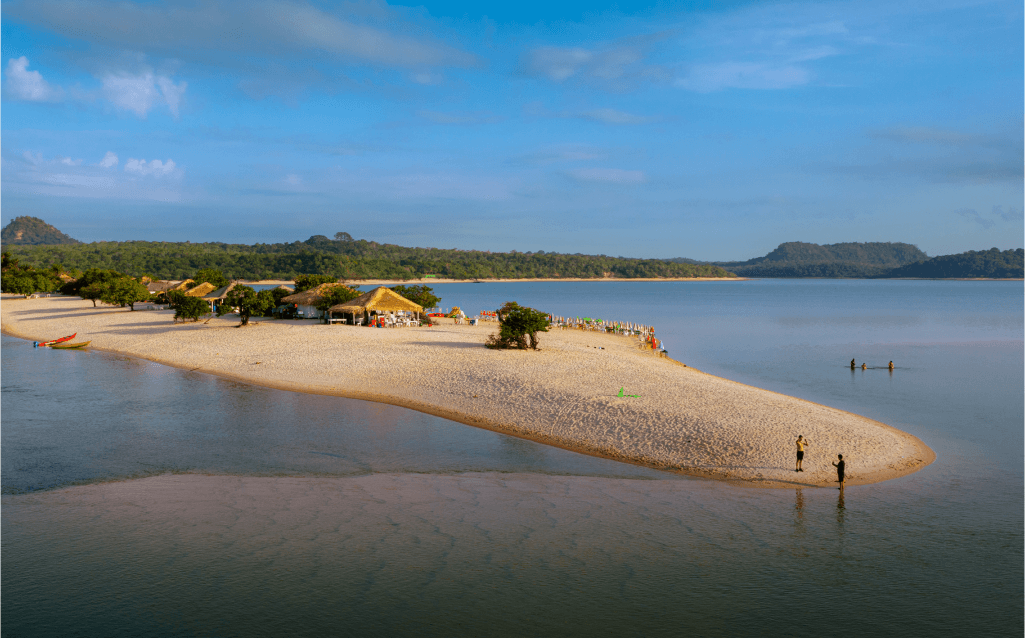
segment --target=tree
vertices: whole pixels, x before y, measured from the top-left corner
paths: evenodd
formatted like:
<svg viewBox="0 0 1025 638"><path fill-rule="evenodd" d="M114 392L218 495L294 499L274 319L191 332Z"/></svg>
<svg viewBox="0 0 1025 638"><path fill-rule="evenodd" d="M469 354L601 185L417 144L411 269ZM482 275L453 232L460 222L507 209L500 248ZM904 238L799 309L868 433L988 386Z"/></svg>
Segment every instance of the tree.
<svg viewBox="0 0 1025 638"><path fill-rule="evenodd" d="M102 284L101 292L98 298L104 303L123 307L127 306L134 312L134 303L147 300L151 297L148 289L136 279L125 276L106 284Z"/></svg>
<svg viewBox="0 0 1025 638"><path fill-rule="evenodd" d="M425 285L413 285L409 286L399 285L390 289L405 298L423 307L424 309L436 307L440 304L441 299L433 294L433 289Z"/></svg>
<svg viewBox="0 0 1025 638"><path fill-rule="evenodd" d="M198 297L190 296L179 290L173 290L166 293L170 307L175 310L174 321L182 320L183 321L190 320L195 322L201 317L210 313L210 306L206 301Z"/></svg>
<svg viewBox="0 0 1025 638"><path fill-rule="evenodd" d="M195 282L193 286L207 282L215 286L215 288L221 288L230 284L230 282L221 271L211 268L204 268L197 271L192 278Z"/></svg>
<svg viewBox="0 0 1025 638"><path fill-rule="evenodd" d="M315 305L318 310L325 312L331 307L354 299L362 294L360 291L353 287L349 287L344 285L339 285L328 288L326 292Z"/></svg>
<svg viewBox="0 0 1025 638"><path fill-rule="evenodd" d="M117 271L94 268L88 270L77 279L63 284L60 289L63 294L70 295L76 295L92 301L95 307L105 286L125 276Z"/></svg>
<svg viewBox="0 0 1025 638"><path fill-rule="evenodd" d="M496 312L499 319L499 334L489 336L485 344L488 348L498 348L537 349L538 343L537 332L547 332L549 323L547 314L528 307L524 307L515 302L508 302Z"/></svg>
<svg viewBox="0 0 1025 638"><path fill-rule="evenodd" d="M295 289L295 293L297 293L312 289L324 283L333 283L337 282L337 278L326 275L299 275L294 278Z"/></svg>
<svg viewBox="0 0 1025 638"><path fill-rule="evenodd" d="M349 233L345 232L337 232L334 236L335 241L350 242L354 241L352 237Z"/></svg>
<svg viewBox="0 0 1025 638"><path fill-rule="evenodd" d="M220 316L231 312L234 307L240 316L240 326L247 326L252 315L261 316L274 307L274 298L270 290L266 290L258 292L248 286L238 285L228 292L222 304L218 306L217 314Z"/></svg>

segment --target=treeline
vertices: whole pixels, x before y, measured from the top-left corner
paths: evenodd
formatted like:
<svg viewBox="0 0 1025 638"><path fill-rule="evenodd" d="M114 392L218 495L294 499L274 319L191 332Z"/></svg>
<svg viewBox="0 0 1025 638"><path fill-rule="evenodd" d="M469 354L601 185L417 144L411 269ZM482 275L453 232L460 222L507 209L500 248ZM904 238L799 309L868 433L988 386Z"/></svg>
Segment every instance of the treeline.
<svg viewBox="0 0 1025 638"><path fill-rule="evenodd" d="M431 275L441 278L461 279L566 278L679 278L736 276L712 264L686 264L654 259L636 259L598 255L471 251L405 247L362 240L351 240L342 232L339 240L317 235L304 242L247 245L222 243L102 242L75 245L35 246L12 245L4 246L24 264L44 268L59 264L68 269L87 270L91 268L110 269L136 276L146 275L161 279L182 279L202 268L216 268L232 279L291 279L302 274L324 274L348 280L371 279L409 280Z"/></svg>
<svg viewBox="0 0 1025 638"><path fill-rule="evenodd" d="M7 245L21 244L32 245L78 244L79 241L70 237L39 218L28 216L18 216L0 231L0 243Z"/></svg>
<svg viewBox="0 0 1025 638"><path fill-rule="evenodd" d="M886 267L877 265L846 262L812 263L768 262L733 269L738 275L746 277L777 278L991 278L1022 278L1025 274L1022 249L1001 251L993 248L987 251L969 251L965 253L935 257L896 267Z"/></svg>
<svg viewBox="0 0 1025 638"><path fill-rule="evenodd" d="M887 271L886 277L936 278L1022 278L1025 274L1025 250L1021 249L1001 251L995 248L985 251L970 251L958 254L941 256L907 265Z"/></svg>

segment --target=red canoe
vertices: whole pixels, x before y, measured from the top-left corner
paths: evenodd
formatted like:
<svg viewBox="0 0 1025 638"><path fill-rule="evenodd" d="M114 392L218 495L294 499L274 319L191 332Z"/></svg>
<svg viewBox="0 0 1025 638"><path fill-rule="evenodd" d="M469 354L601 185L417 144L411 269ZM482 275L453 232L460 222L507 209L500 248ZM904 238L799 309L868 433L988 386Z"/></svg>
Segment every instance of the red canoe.
<svg viewBox="0 0 1025 638"><path fill-rule="evenodd" d="M74 334L57 339L45 342L38 342L37 345L40 346L47 346L51 345L65 342L69 341L75 337L78 333L74 333Z"/></svg>

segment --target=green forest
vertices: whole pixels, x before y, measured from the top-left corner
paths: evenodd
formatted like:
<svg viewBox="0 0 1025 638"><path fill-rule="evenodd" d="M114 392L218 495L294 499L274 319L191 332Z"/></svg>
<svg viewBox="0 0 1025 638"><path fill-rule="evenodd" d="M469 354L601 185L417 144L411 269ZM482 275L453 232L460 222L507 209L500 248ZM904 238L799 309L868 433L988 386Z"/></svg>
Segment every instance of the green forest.
<svg viewBox="0 0 1025 638"><path fill-rule="evenodd" d="M302 242L248 245L219 243L121 242L98 242L87 244L42 246L4 245L24 265L45 269L57 263L67 270L109 269L135 276L147 275L159 279L183 279L203 268L213 268L234 279L291 279L302 274L323 274L347 280L374 279L410 280L430 276L468 280L492 278L662 278L735 277L732 273L711 264L696 265L653 259L636 259L598 255L470 251L452 249L412 248L363 240L354 240L341 232L335 240L319 235Z"/></svg>

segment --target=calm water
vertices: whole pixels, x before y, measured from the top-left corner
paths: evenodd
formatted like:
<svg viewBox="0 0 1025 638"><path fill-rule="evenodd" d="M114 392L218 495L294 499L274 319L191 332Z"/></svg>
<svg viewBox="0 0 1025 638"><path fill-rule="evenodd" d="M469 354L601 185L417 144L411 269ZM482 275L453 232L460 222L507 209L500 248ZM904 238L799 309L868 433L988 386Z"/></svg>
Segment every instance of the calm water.
<svg viewBox="0 0 1025 638"><path fill-rule="evenodd" d="M394 407L262 389L103 353L32 350L30 342L2 338L3 631L5 635L504 635L955 635L1021 635L1023 628L1023 285L1019 282L760 281L725 283L544 283L437 285L443 304L476 313L512 300L554 313L654 324L672 357L708 372L863 414L914 433L938 452L935 464L903 479L845 490L759 490L675 477L517 440ZM308 508L283 503L273 516L224 505L215 524L199 513L76 508L45 499L56 486L172 472L272 476L343 476L343 486ZM852 356L871 369L849 371Z"/></svg>

